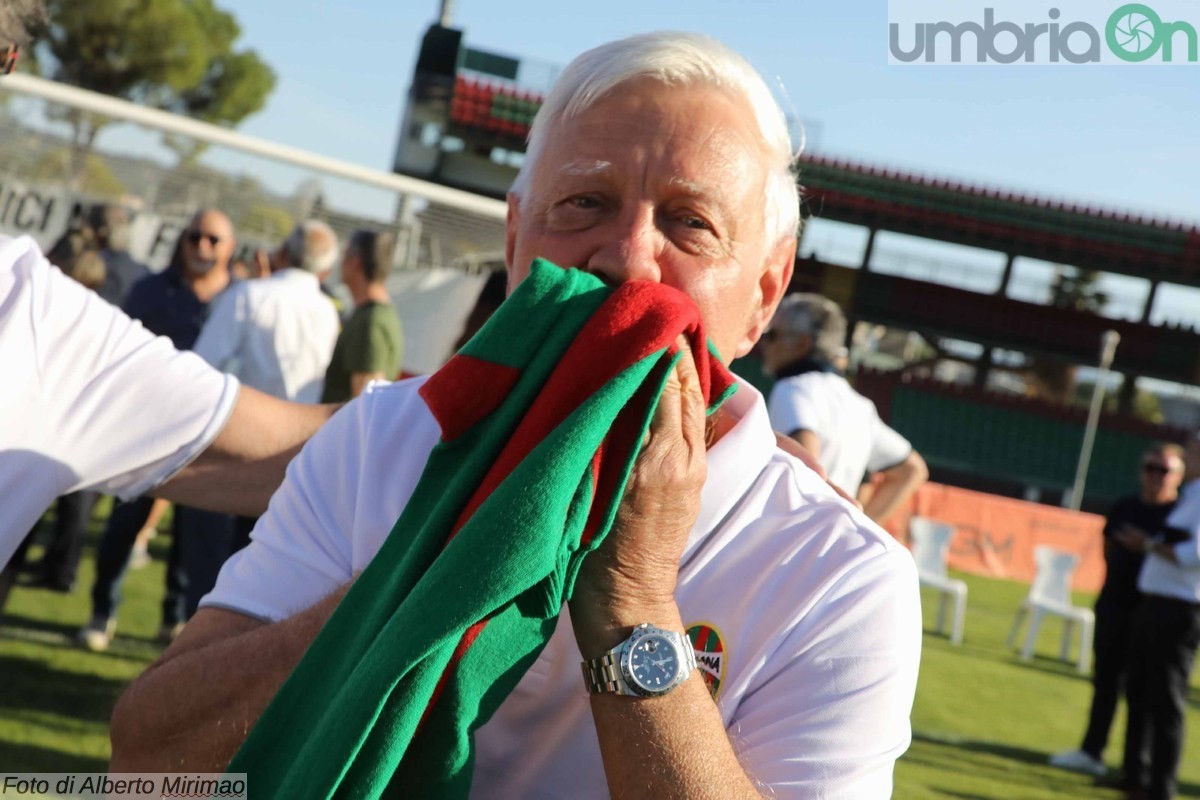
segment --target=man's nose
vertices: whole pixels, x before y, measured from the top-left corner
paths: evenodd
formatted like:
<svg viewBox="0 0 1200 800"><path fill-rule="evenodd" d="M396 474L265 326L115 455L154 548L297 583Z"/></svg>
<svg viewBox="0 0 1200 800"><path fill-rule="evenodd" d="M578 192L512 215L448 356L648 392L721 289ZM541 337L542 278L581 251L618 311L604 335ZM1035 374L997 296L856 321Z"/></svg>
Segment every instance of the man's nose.
<svg viewBox="0 0 1200 800"><path fill-rule="evenodd" d="M614 286L632 280L646 280L658 282L662 279L658 260L661 250L661 236L655 224L653 210L649 208L637 208L596 233L604 238L592 253L583 268L587 271L600 277Z"/></svg>

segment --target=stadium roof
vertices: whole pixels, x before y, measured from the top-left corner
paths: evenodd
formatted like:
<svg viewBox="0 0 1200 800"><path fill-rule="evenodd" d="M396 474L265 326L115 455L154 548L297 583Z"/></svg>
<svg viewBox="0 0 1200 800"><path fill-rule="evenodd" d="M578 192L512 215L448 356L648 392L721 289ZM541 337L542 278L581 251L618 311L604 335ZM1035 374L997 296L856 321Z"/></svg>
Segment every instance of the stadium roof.
<svg viewBox="0 0 1200 800"><path fill-rule="evenodd" d="M1085 268L1191 286L1200 286L1200 229L1193 225L1054 201L829 158L806 156L800 160L799 173L805 195L803 214Z"/></svg>

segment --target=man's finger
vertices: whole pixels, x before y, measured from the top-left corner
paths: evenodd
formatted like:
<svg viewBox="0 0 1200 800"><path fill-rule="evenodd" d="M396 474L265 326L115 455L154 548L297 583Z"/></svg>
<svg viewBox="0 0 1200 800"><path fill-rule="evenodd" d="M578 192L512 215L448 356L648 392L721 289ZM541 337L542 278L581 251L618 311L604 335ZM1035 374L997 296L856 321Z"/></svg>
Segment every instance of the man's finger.
<svg viewBox="0 0 1200 800"><path fill-rule="evenodd" d="M681 356L667 377L651 426L652 431L683 430L685 421L694 423L694 419L685 418L684 404L690 394L699 394L699 382L686 340L680 336Z"/></svg>
<svg viewBox="0 0 1200 800"><path fill-rule="evenodd" d="M705 437L706 409L699 376L690 348L681 336L682 353L674 371L679 384L679 392L680 424L683 437L691 449L693 455L705 453Z"/></svg>

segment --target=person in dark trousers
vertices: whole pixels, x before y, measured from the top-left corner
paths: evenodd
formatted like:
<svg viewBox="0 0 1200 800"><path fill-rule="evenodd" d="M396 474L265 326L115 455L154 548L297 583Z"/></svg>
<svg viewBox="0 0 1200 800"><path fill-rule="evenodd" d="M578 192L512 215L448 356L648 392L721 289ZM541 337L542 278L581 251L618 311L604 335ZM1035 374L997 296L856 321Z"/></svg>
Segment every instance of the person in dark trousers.
<svg viewBox="0 0 1200 800"><path fill-rule="evenodd" d="M1134 614L1142 597L1137 585L1145 554L1140 550L1131 550L1117 541L1116 534L1127 524L1148 531L1160 530L1176 503L1184 472L1182 448L1174 444L1157 444L1143 454L1140 464L1140 492L1117 500L1108 514L1103 532L1106 578L1095 605L1093 696L1087 729L1080 748L1055 754L1050 760L1051 765L1099 776L1105 775L1107 770L1102 758L1119 698L1125 687L1129 664L1129 648Z"/></svg>
<svg viewBox="0 0 1200 800"><path fill-rule="evenodd" d="M152 332L169 338L178 350L191 350L207 317L209 304L229 283L228 265L234 245L232 224L218 211L197 212L181 237L170 266L163 272L143 279L132 289L123 309ZM173 639L213 583L234 538L234 516L177 505L167 572L167 589L162 608L162 623L158 637L164 644ZM137 537L150 514L154 499L148 496L115 505L97 551L97 575L92 591L92 618L78 634L79 643L91 651L102 651L108 648L116 629L116 608L120 600L120 586Z"/></svg>
<svg viewBox="0 0 1200 800"><path fill-rule="evenodd" d="M1200 431L1191 435L1184 448L1184 479L1177 504L1159 528L1143 528L1127 523L1114 536L1124 547L1147 554L1138 578L1138 587L1144 596L1132 619L1127 697L1129 714L1124 756L1124 783L1129 800L1169 800L1176 795L1178 770L1185 734L1184 722L1189 690L1189 678L1200 643Z"/></svg>

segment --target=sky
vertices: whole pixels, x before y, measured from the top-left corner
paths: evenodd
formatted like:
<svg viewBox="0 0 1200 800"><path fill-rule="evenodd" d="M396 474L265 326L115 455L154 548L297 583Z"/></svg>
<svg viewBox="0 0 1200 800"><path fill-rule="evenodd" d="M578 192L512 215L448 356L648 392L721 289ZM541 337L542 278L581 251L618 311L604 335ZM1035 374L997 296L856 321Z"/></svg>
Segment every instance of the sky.
<svg viewBox="0 0 1200 800"><path fill-rule="evenodd" d="M688 30L713 35L744 55L772 85L786 113L804 123L811 152L1034 195L1197 224L1200 217L1200 66L889 66L886 1L868 0L819 3L808 0L606 0L601 3L457 0L451 4L451 24L464 30L467 45L561 67L585 49L624 35L660 29ZM255 49L278 72L279 82L265 109L241 125L244 132L378 169L390 169L405 97L421 37L440 9L435 0L221 0L243 25L242 43ZM1154 321L1200 319L1200 291L1169 291L1159 294ZM1115 316L1136 316L1146 292L1144 281L1108 280ZM1044 295L1051 266L1018 262L1014 295L1033 300ZM817 222L806 235L806 246L825 253L854 248L855 236ZM998 278L1002 260L947 250L944 263L973 264L982 287ZM920 277L923 248L915 242L892 241L892 251L913 253L911 265L898 255L894 270ZM963 269L960 284L971 286L971 269Z"/></svg>
<svg viewBox="0 0 1200 800"><path fill-rule="evenodd" d="M562 66L585 49L623 35L659 29L679 29L712 34L745 55L779 92L786 111L806 123L815 152L1053 197L1195 222L1200 214L1200 66L888 66L886 2L858 0L819 4L810 0L607 0L601 3L459 0L452 4L452 20L470 46ZM389 170L402 108L421 35L439 12L434 0L220 0L242 23L243 40L276 69L280 81L265 110L243 123L242 131L372 167Z"/></svg>
<svg viewBox="0 0 1200 800"><path fill-rule="evenodd" d="M463 29L468 46L560 67L591 46L634 33L668 28L711 34L744 55L769 81L786 113L803 123L813 153L1060 200L1197 224L1200 214L1200 66L889 66L886 0L850 0L821 4L808 0L608 0L602 3L454 0L450 24ZM379 170L390 171L403 107L421 37L440 9L437 0L218 0L242 25L238 47L252 47L277 72L278 84L264 109L241 124L244 133ZM998 255L945 248L936 253L904 236L876 243L876 260L892 259L885 269L928 279L932 270L966 288L992 292L1004 259ZM806 231L805 248L831 260L854 264L866 236L820 220ZM1200 320L1200 289L1160 292L1152 321ZM1107 281L1114 316L1136 316L1147 290L1144 280L1115 278ZM1052 266L1018 261L1012 295L1032 301L1044 296ZM205 159L228 169L267 172L263 162L215 148ZM380 218L390 218L393 196L358 192L352 206L380 205ZM99 144L120 146L129 130L112 129ZM300 173L281 173L267 185L294 187ZM330 191L329 204L338 206L337 191Z"/></svg>

